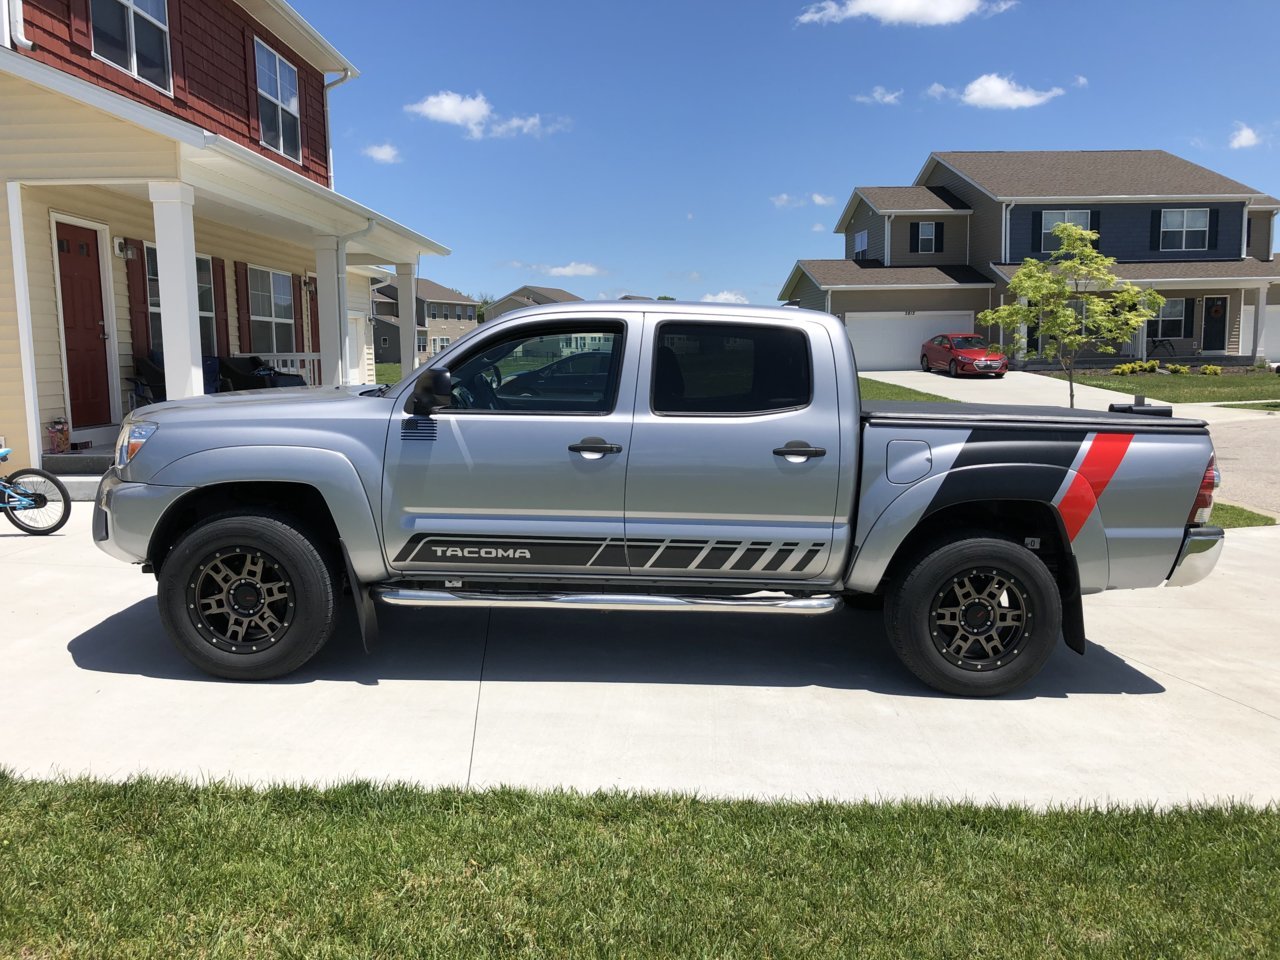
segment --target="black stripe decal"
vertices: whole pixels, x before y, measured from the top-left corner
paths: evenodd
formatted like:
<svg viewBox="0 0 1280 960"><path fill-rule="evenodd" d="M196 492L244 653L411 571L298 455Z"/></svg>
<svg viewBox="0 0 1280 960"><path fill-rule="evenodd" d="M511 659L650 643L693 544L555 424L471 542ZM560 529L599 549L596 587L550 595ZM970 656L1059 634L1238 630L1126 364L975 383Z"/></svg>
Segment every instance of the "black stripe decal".
<svg viewBox="0 0 1280 960"><path fill-rule="evenodd" d="M726 545L718 544L711 548L697 565L696 569L722 569L736 551L738 544Z"/></svg>
<svg viewBox="0 0 1280 960"><path fill-rule="evenodd" d="M932 513L957 503L1000 499L1051 502L1065 480L1069 468L1075 460L1088 433L1074 430L1012 432L997 428L980 428L971 433L931 503L928 512Z"/></svg>

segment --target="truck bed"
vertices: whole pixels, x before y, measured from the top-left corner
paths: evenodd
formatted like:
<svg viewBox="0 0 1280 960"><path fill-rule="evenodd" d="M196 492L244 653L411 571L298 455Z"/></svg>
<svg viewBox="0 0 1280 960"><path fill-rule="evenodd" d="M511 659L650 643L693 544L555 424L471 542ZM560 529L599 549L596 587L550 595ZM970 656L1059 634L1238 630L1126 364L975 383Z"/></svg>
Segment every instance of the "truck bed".
<svg viewBox="0 0 1280 960"><path fill-rule="evenodd" d="M902 425L916 424L931 425L979 426L997 423L1011 426L1022 425L1042 428L1048 425L1062 425L1134 432L1206 432L1205 421L1049 406L981 404L903 401L874 401L863 405L860 415L864 424L878 422Z"/></svg>

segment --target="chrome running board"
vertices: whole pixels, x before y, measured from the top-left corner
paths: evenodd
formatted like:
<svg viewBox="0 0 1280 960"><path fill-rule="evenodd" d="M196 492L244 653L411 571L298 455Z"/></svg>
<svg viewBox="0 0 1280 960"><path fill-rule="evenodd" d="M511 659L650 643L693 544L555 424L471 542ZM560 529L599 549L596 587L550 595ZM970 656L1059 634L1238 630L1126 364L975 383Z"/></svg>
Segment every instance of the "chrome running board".
<svg viewBox="0 0 1280 960"><path fill-rule="evenodd" d="M387 586L374 588L375 595L388 605L412 607L462 606L467 607L508 606L544 608L607 610L665 610L691 612L712 610L724 612L769 612L803 614L821 614L840 609L843 600L836 596L796 597L784 594L763 592L755 594L722 597L627 594L550 594L486 593L417 589Z"/></svg>

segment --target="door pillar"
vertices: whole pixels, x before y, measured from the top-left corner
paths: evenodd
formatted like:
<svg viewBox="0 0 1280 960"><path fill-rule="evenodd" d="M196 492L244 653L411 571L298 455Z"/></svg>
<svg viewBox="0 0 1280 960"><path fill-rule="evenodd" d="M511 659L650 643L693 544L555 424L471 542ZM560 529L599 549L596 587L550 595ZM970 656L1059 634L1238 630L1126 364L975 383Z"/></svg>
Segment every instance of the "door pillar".
<svg viewBox="0 0 1280 960"><path fill-rule="evenodd" d="M149 195L153 209L159 283L164 368L167 398L173 400L204 394L203 370L201 358L193 213L194 189L184 182L149 182Z"/></svg>
<svg viewBox="0 0 1280 960"><path fill-rule="evenodd" d="M416 284L415 280L416 264L403 263L396 265L396 280L400 331L401 377L408 377L418 365L416 342L417 337Z"/></svg>

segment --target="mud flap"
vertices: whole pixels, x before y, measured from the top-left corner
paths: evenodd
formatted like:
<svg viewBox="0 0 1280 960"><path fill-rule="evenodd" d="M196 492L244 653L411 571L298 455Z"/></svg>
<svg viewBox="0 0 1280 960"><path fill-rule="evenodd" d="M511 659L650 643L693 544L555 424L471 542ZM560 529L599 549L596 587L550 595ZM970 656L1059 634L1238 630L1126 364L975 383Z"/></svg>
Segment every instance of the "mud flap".
<svg viewBox="0 0 1280 960"><path fill-rule="evenodd" d="M1075 556L1067 556L1057 572L1062 608L1062 633L1067 646L1077 653L1083 655L1086 649L1086 638L1077 562Z"/></svg>
<svg viewBox="0 0 1280 960"><path fill-rule="evenodd" d="M371 653L377 644L379 633L376 612L370 588L357 579L345 542L339 540L348 581L351 589L362 640L366 654Z"/></svg>

